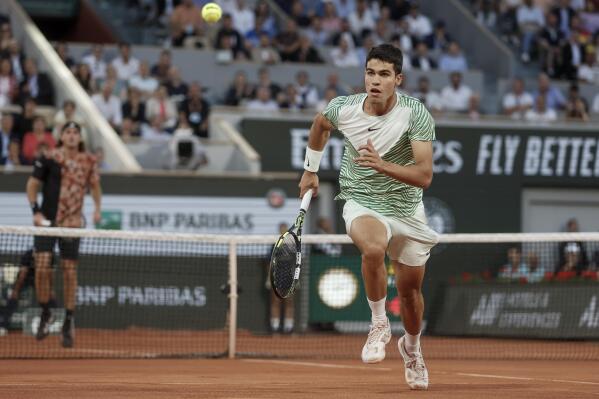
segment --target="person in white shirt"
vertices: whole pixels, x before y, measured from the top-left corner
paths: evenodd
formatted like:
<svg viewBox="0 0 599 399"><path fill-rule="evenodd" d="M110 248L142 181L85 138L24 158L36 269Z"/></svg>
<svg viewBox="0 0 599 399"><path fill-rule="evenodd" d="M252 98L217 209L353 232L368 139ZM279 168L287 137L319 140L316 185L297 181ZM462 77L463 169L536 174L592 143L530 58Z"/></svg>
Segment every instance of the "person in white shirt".
<svg viewBox="0 0 599 399"><path fill-rule="evenodd" d="M121 102L119 98L112 94L113 88L111 83L107 82L103 85L101 93L97 93L92 96L92 100L100 112L115 129L120 126L122 122L122 115Z"/></svg>
<svg viewBox="0 0 599 399"><path fill-rule="evenodd" d="M538 33L545 25L545 19L541 8L533 4L533 0L524 0L524 3L518 7L516 16L518 25L521 33L522 33L522 40L521 57L522 61L526 63L530 61L530 50Z"/></svg>
<svg viewBox="0 0 599 399"><path fill-rule="evenodd" d="M268 87L260 86L257 90L256 99L252 100L247 103L246 108L248 111L267 112L272 112L280 110L277 102L272 99L270 90Z"/></svg>
<svg viewBox="0 0 599 399"><path fill-rule="evenodd" d="M162 124L162 128L166 129L170 129L174 128L177 121L177 111L174 102L170 100L166 86L162 85L154 92L152 97L146 103L145 115L147 120L151 120L156 116L160 117Z"/></svg>
<svg viewBox="0 0 599 399"><path fill-rule="evenodd" d="M338 47L334 48L331 52L331 57L335 66L343 68L344 67L354 67L359 66L359 60L352 37L349 33L343 33Z"/></svg>
<svg viewBox="0 0 599 399"><path fill-rule="evenodd" d="M369 10L368 5L365 0L357 0L356 9L350 14L348 19L352 30L355 35L361 36L364 30L374 30L375 24L375 20L370 9Z"/></svg>
<svg viewBox="0 0 599 399"><path fill-rule="evenodd" d="M410 12L405 18L408 23L409 27L409 33L417 39L421 40L432 33L432 26L429 18L420 13L419 5L413 4L410 9Z"/></svg>
<svg viewBox="0 0 599 399"><path fill-rule="evenodd" d="M449 72L458 71L463 72L467 70L468 68L467 62L457 42L451 42L449 46L447 51L443 53L439 60L439 69L443 71Z"/></svg>
<svg viewBox="0 0 599 399"><path fill-rule="evenodd" d="M443 105L441 97L436 91L430 89L430 82L427 76L422 75L418 81L418 87L416 91L411 95L418 99L425 104L426 107L432 114L439 113L443 110Z"/></svg>
<svg viewBox="0 0 599 399"><path fill-rule="evenodd" d="M541 96L537 96L535 103L535 108L528 110L525 114L525 120L530 122L547 123L552 122L557 120L557 114L555 110L547 107L546 108L545 97Z"/></svg>
<svg viewBox="0 0 599 399"><path fill-rule="evenodd" d="M103 46L98 44L97 44L92 47L92 52L84 57L83 56L82 62L89 65L92 77L95 80L102 79L106 79L106 71L107 65L103 58Z"/></svg>
<svg viewBox="0 0 599 399"><path fill-rule="evenodd" d="M141 137L145 140L156 141L168 141L171 139L171 135L162 127L162 121L160 116L156 115L150 120L150 124L146 124L142 125L141 133Z"/></svg>
<svg viewBox="0 0 599 399"><path fill-rule="evenodd" d="M471 99L473 92L470 87L462 84L462 74L459 72L452 72L450 75L450 80L451 84L443 89L441 93L441 104L445 110L455 112L467 112L469 108Z"/></svg>
<svg viewBox="0 0 599 399"><path fill-rule="evenodd" d="M130 51L130 45L127 43L119 43L119 55L111 63L117 72L118 79L121 80L128 81L138 72L139 68L139 60L131 56Z"/></svg>
<svg viewBox="0 0 599 399"><path fill-rule="evenodd" d="M581 64L579 68L577 73L578 80L583 82L599 84L599 66L596 61L595 53L589 51L585 53L585 62Z"/></svg>
<svg viewBox="0 0 599 399"><path fill-rule="evenodd" d="M141 92L144 99L147 99L151 94L155 92L159 85L158 80L150 75L149 66L147 61L142 61L139 66L138 74L132 77L129 81L129 87L137 88Z"/></svg>
<svg viewBox="0 0 599 399"><path fill-rule="evenodd" d="M527 111L532 108L534 101L532 95L524 90L524 82L522 78L515 78L512 84L512 91L505 94L502 102L504 115L510 116L513 119L522 119Z"/></svg>
<svg viewBox="0 0 599 399"><path fill-rule="evenodd" d="M236 6L230 11L233 21L234 28L243 36L253 29L255 24L255 16L254 14L245 3L245 0L237 0Z"/></svg>

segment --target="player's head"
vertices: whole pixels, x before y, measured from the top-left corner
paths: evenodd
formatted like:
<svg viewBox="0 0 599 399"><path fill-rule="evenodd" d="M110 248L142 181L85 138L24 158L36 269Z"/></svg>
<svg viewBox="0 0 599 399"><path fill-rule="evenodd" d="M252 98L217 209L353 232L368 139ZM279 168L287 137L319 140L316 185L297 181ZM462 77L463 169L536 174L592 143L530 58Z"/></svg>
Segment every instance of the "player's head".
<svg viewBox="0 0 599 399"><path fill-rule="evenodd" d="M85 151L84 144L81 135L81 129L80 125L75 122L71 121L65 124L62 128L59 141L57 145L59 147L63 147L70 150L75 149L81 152Z"/></svg>
<svg viewBox="0 0 599 399"><path fill-rule="evenodd" d="M365 68L365 85L368 96L371 100L379 102L384 102L390 97L395 94L396 87L400 85L403 78L402 72L403 56L401 50L390 44L382 44L371 49L367 56Z"/></svg>

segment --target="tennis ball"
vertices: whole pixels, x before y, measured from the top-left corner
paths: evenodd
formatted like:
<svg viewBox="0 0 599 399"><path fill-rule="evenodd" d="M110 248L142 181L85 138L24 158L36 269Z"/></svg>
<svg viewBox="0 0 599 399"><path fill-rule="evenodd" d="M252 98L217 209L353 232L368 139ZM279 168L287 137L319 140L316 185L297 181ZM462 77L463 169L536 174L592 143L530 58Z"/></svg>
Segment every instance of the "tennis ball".
<svg viewBox="0 0 599 399"><path fill-rule="evenodd" d="M202 17L206 22L211 23L215 23L221 19L222 13L222 9L218 4L214 3L208 3L203 6L201 13L202 13Z"/></svg>

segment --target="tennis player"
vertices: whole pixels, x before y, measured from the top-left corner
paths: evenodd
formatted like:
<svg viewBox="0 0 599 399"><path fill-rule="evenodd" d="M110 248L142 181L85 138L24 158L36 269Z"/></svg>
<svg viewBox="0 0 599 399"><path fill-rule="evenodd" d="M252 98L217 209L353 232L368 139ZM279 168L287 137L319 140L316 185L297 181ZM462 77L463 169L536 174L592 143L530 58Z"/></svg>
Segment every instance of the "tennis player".
<svg viewBox="0 0 599 399"><path fill-rule="evenodd" d="M44 226L49 221L53 227L78 228L82 227L82 210L85 193L90 190L95 206L93 218L95 223L99 222L101 205L101 186L96 158L85 150L81 135L81 128L76 122L69 122L63 126L57 148L47 152L35 161L33 172L27 183L27 195L33 214L34 226ZM36 236L34 240L36 272L35 276L36 294L42 310L39 328L36 336L38 340L42 340L49 334L48 325L51 315L49 307L51 270L50 261L54 246L58 241L64 282L64 303L66 315L62 330L62 347L69 348L73 346L74 324L74 313L76 300L77 278L76 270L80 243L78 238L62 238L43 236ZM37 202L37 196L40 186L42 187L43 201L41 208Z"/></svg>
<svg viewBox="0 0 599 399"><path fill-rule="evenodd" d="M406 332L398 341L399 350L405 362L405 378L411 389L428 389L428 374L419 345L424 305L421 287L430 250L438 241L438 235L428 226L422 201L423 189L430 186L433 174L432 142L435 138L434 122L430 114L419 100L396 92L402 80L403 52L388 43L372 48L367 57L365 68L365 93L333 98L322 113L317 114L311 127L304 166L305 170L300 182L300 197L310 188L317 194L319 183L317 174L324 147L332 130L339 130L345 137L345 148L339 178L341 193L335 198L346 201L343 211L347 232L362 254L362 272L368 301L372 314L371 328L361 354L364 363L377 363L385 358L385 345L391 340L391 331L385 308L387 284L384 260L387 252L395 270L396 284L401 301L401 315Z"/></svg>

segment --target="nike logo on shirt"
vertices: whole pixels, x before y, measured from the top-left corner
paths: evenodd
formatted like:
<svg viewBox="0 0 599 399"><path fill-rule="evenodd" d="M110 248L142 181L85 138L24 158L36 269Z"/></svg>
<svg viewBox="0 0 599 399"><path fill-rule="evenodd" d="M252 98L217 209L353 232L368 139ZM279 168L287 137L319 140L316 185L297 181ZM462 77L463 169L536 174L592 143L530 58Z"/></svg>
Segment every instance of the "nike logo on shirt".
<svg viewBox="0 0 599 399"><path fill-rule="evenodd" d="M381 127L375 128L370 127L369 126L368 131L373 131L381 129L379 128Z"/></svg>

